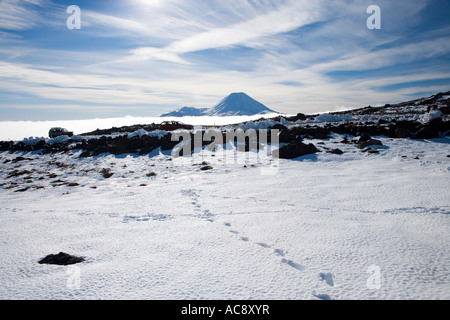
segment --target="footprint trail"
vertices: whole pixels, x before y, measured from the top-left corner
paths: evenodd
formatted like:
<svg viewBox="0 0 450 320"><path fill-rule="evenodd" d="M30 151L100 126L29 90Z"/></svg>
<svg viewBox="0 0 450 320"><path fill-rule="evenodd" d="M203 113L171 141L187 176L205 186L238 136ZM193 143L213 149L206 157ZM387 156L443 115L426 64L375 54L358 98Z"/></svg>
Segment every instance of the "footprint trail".
<svg viewBox="0 0 450 320"><path fill-rule="evenodd" d="M232 228L232 224L229 222L225 222L224 225L228 230L231 234L240 235L239 240L247 243L256 245L265 249L270 250L271 254L277 257L281 257L280 263L290 267L300 272L304 272L307 268L305 266L290 259L284 258L288 255L288 251L278 248L273 248L273 246L269 244L261 242L257 242L251 241L247 236L242 236L240 232ZM334 275L331 273L320 272L319 275L319 284L325 282L329 287L334 287L335 285ZM329 294L323 293L317 293L313 291L309 294L305 293L305 296L313 297L317 299L324 300L332 300L332 298Z"/></svg>

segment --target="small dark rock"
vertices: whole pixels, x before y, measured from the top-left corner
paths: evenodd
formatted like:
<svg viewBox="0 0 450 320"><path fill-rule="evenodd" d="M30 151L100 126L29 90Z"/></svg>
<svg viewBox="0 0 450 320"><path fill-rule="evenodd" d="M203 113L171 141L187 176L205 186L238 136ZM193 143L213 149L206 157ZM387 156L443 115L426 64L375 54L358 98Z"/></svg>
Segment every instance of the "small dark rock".
<svg viewBox="0 0 450 320"><path fill-rule="evenodd" d="M27 191L30 187L27 187L13 191L16 192L23 192Z"/></svg>
<svg viewBox="0 0 450 320"><path fill-rule="evenodd" d="M208 170L212 170L214 168L211 166L203 166L200 170L204 171Z"/></svg>
<svg viewBox="0 0 450 320"><path fill-rule="evenodd" d="M68 185L66 186L73 187L79 186L79 184L75 182L71 182L66 184Z"/></svg>
<svg viewBox="0 0 450 320"><path fill-rule="evenodd" d="M27 160L27 159L21 156L19 156L12 160L13 163L18 163L16 162Z"/></svg>
<svg viewBox="0 0 450 320"><path fill-rule="evenodd" d="M411 137L411 133L408 129L401 127L397 128L396 128L394 132L394 137L397 138L406 138Z"/></svg>
<svg viewBox="0 0 450 320"><path fill-rule="evenodd" d="M367 147L367 146L374 145L382 146L383 145L381 141L376 139L372 139L372 138L368 140L358 141L358 147L359 149L363 149Z"/></svg>
<svg viewBox="0 0 450 320"><path fill-rule="evenodd" d="M108 179L109 178L113 175L113 172L112 174L111 169L107 168L103 168L100 172L104 178Z"/></svg>
<svg viewBox="0 0 450 320"><path fill-rule="evenodd" d="M318 131L316 131L312 133L312 137L313 139L322 140L328 139L331 137L326 133Z"/></svg>
<svg viewBox="0 0 450 320"><path fill-rule="evenodd" d="M337 148L336 149L332 149L332 150L326 152L333 154L337 154L340 155L344 153L343 151Z"/></svg>
<svg viewBox="0 0 450 320"><path fill-rule="evenodd" d="M350 142L346 136L341 142L341 143L345 144L349 144Z"/></svg>
<svg viewBox="0 0 450 320"><path fill-rule="evenodd" d="M294 118L293 121L295 121L299 120L303 121L307 119L306 115L302 113L298 113Z"/></svg>
<svg viewBox="0 0 450 320"><path fill-rule="evenodd" d="M8 174L7 179L12 177L16 177L24 175L29 175L33 173L27 170L21 171L20 171L16 169L9 173L9 176Z"/></svg>
<svg viewBox="0 0 450 320"><path fill-rule="evenodd" d="M433 127L426 126L416 132L414 138L417 139L431 139L438 138L439 136L439 132L434 129Z"/></svg>
<svg viewBox="0 0 450 320"><path fill-rule="evenodd" d="M72 256L72 255L62 252L57 253L59 254L50 254L45 257L38 262L40 264L48 264L65 265L69 265L79 263L85 261L85 259L81 257Z"/></svg>
<svg viewBox="0 0 450 320"><path fill-rule="evenodd" d="M283 146L279 149L274 151L274 156L277 156L282 159L294 159L303 156L320 152L313 144L308 144L308 145L298 141L295 141Z"/></svg>
<svg viewBox="0 0 450 320"><path fill-rule="evenodd" d="M368 141L372 139L370 135L368 133L364 132L359 134L360 137L359 142Z"/></svg>
<svg viewBox="0 0 450 320"><path fill-rule="evenodd" d="M91 156L91 152L87 151L82 152L79 156L79 158L84 158L89 157Z"/></svg>

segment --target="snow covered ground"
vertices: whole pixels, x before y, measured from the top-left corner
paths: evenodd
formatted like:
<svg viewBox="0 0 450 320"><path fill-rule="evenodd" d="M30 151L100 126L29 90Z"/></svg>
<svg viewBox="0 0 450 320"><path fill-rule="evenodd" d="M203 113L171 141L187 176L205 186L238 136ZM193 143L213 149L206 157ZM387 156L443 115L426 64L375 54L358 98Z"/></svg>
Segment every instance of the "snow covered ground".
<svg viewBox="0 0 450 320"><path fill-rule="evenodd" d="M173 158L156 150L151 156L106 156L78 159L78 155L56 154L50 155L0 153L1 180L0 197L0 299L345 299L450 299L450 200L450 141L448 137L432 140L391 139L377 136L383 143L379 154L364 153L351 144L341 144L342 136L334 135L332 139L311 141L323 152L293 160L272 161L268 159L231 162L228 157L206 152L191 158ZM62 251L87 258L85 262L71 266L42 265L37 262L46 255ZM276 165L275 175L262 175L261 169ZM343 155L329 154L326 149L341 148ZM99 172L107 168L114 174L107 179ZM214 169L200 170L207 163Z"/></svg>

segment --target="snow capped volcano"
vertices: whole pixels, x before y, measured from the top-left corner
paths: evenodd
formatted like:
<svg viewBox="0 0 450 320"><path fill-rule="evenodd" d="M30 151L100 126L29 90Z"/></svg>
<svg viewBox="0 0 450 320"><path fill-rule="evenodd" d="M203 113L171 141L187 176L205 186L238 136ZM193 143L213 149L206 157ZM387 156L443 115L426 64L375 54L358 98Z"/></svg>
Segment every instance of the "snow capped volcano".
<svg viewBox="0 0 450 320"><path fill-rule="evenodd" d="M260 114L277 113L241 91L240 93L233 93L229 95L212 108L202 108L184 107L175 111L161 115L163 117L167 117L172 116L176 117L189 116L248 116Z"/></svg>
<svg viewBox="0 0 450 320"><path fill-rule="evenodd" d="M239 116L260 114L273 113L277 112L268 108L264 105L250 97L246 94L241 92L242 93L233 93L228 96L215 106L207 110L208 115L214 116L218 115L225 116Z"/></svg>

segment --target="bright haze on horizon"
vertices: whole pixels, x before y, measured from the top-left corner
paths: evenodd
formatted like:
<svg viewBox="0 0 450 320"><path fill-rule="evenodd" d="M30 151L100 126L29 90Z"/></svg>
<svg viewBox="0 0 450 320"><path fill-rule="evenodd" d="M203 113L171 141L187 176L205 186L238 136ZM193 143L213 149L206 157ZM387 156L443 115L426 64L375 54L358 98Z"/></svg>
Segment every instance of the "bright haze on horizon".
<svg viewBox="0 0 450 320"><path fill-rule="evenodd" d="M316 113L405 101L450 90L450 4L449 0L349 1L264 0L258 1L179 0L79 1L32 0L0 0L0 121L37 120L68 120L123 117L127 115L139 117L153 117L182 107L209 108L232 92L244 92L271 109L287 114ZM370 29L367 25L373 14L367 10L373 3L379 7L380 29ZM73 4L80 9L79 16L68 8ZM77 29L73 23L78 21L81 28Z"/></svg>

